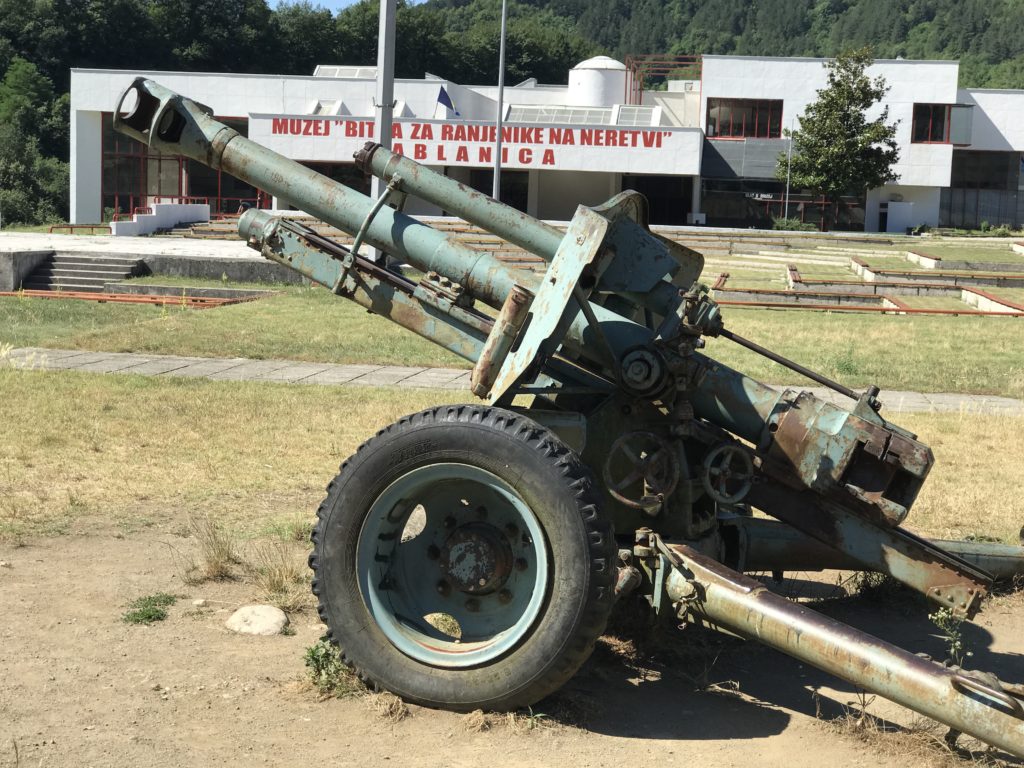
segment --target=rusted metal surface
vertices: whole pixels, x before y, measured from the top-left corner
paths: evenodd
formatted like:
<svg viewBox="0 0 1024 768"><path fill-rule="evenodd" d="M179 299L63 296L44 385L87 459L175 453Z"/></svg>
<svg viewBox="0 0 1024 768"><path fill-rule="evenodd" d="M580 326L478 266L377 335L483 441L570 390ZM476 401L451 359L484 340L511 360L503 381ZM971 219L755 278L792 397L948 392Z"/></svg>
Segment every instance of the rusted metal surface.
<svg viewBox="0 0 1024 768"><path fill-rule="evenodd" d="M111 234L111 229L109 225L103 225L99 224L95 225L85 224L55 224L48 227L48 233L52 234L64 231L71 233L82 231L88 231L94 233L97 231L103 231L107 234Z"/></svg>
<svg viewBox="0 0 1024 768"><path fill-rule="evenodd" d="M656 539L657 548L675 566L666 583L667 592L683 617L705 622L758 641L863 688L876 693L1018 757L1024 757L1024 714L1022 694L1004 687L990 675L983 676L941 664L903 650L775 594L759 582L735 572L686 545L667 545Z"/></svg>
<svg viewBox="0 0 1024 768"><path fill-rule="evenodd" d="M483 234L471 246L255 144L209 117L209 110L142 78L125 93L137 97L134 109L116 109L114 127L159 150L189 156L257 186L356 236L349 249L297 223L251 209L239 219L239 230L251 248L474 363L473 392L553 430L595 477L598 505L590 508L618 530L620 547L639 529L618 573L616 595L644 586L656 614L667 611L666 585L680 613L765 642L931 715L936 701L957 713L937 716L998 746L1020 750L1021 732L1002 719L978 728L983 707L1017 719L1022 707L1001 685L954 670L944 677L886 644L808 614L708 558L710 554L738 566L779 562L778 569L810 563L878 570L909 585L960 616L973 616L992 582L986 563L1017 569L1024 558L1005 550L943 549L900 528L934 461L928 447L881 416L877 386L859 393L726 330L719 305L778 306L759 302L714 302L698 281L704 263L701 254L650 232L644 196L628 191L595 208L580 207L565 233L372 144L356 157L361 166L389 181L389 187L433 202L532 252L546 268L542 274L518 268L528 257L491 254L494 235ZM441 580L428 588L472 595L465 608L476 613L488 599L514 609L522 596L500 586L515 575L504 535L480 514L424 551ZM699 353L708 337L724 335L857 401L845 409L805 392L776 390ZM363 240L425 273L417 282L364 259L355 251ZM759 550L750 538L765 528L738 522L754 508L773 516L791 535L774 537ZM828 310L992 315L984 311L918 310L821 306ZM446 485L455 465L427 464L430 488ZM476 302L499 310L496 320ZM791 267L788 279L799 284L799 272ZM672 546L661 544L666 534L677 538Z"/></svg>
<svg viewBox="0 0 1024 768"><path fill-rule="evenodd" d="M727 557L723 562L734 570L753 572L847 570L865 570L865 564L838 549L814 538L785 523L760 517L733 516L724 523L730 531ZM1024 577L1024 547L983 541L929 540L929 544L957 557L990 574L998 581L1011 584L1018 578Z"/></svg>
<svg viewBox="0 0 1024 768"><path fill-rule="evenodd" d="M836 562L847 564L850 557L864 569L886 573L961 616L970 618L976 614L992 583L992 576L976 566L902 529L872 520L835 503L824 503L819 494L806 490L798 491L770 481L754 484L747 500L757 508L843 554Z"/></svg>
<svg viewBox="0 0 1024 768"><path fill-rule="evenodd" d="M0 292L0 296L11 297L61 300L65 299L89 301L104 303L151 304L197 309L211 308L257 300L261 296L252 296L229 298L200 297L183 295L173 296L142 295L131 293L108 293L92 292L23 290L12 292Z"/></svg>
<svg viewBox="0 0 1024 768"><path fill-rule="evenodd" d="M506 299L471 373L471 390L479 397L486 397L495 381L499 370L524 325L534 297L530 291L520 286L515 286Z"/></svg>

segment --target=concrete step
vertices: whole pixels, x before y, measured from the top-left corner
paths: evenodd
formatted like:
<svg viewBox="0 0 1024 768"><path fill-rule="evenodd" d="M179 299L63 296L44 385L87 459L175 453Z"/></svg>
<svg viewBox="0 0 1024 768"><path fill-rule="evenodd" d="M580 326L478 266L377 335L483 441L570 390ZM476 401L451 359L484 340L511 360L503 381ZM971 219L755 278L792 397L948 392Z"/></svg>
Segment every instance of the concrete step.
<svg viewBox="0 0 1024 768"><path fill-rule="evenodd" d="M74 273L68 274L51 274L43 273L37 274L33 273L28 279L40 282L49 282L53 284L62 284L70 282L81 284L94 284L102 286L107 282L123 279L116 276Z"/></svg>
<svg viewBox="0 0 1024 768"><path fill-rule="evenodd" d="M96 277L106 279L121 279L131 276L131 270L121 269L97 269L90 266L74 267L57 266L53 267L44 265L33 272L33 276L51 276L56 277L60 276L71 277L79 276L84 277Z"/></svg>
<svg viewBox="0 0 1024 768"><path fill-rule="evenodd" d="M129 268L141 264L143 259L119 258L112 256L94 256L90 254L70 253L58 253L46 260L55 264L66 264L70 263L79 264L94 264L97 266L113 266Z"/></svg>
<svg viewBox="0 0 1024 768"><path fill-rule="evenodd" d="M67 269L78 270L82 269L109 272L119 272L130 273L136 270L139 264L133 263L125 263L76 260L65 260L49 260L43 263L39 268Z"/></svg>

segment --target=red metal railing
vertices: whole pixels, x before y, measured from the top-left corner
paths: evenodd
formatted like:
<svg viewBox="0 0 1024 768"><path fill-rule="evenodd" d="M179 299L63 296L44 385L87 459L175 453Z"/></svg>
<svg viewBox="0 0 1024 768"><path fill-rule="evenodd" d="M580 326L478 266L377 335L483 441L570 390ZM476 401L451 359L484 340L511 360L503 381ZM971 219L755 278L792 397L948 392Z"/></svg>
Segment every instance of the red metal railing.
<svg viewBox="0 0 1024 768"><path fill-rule="evenodd" d="M654 80L678 79L702 81L702 57L697 55L639 54L628 54L625 59L626 73L625 104L641 104L643 91L646 85L652 85Z"/></svg>
<svg viewBox="0 0 1024 768"><path fill-rule="evenodd" d="M111 234L111 229L109 225L105 224L56 224L49 227L48 232L52 234L59 230L67 230L69 234L81 230L105 230L107 234Z"/></svg>

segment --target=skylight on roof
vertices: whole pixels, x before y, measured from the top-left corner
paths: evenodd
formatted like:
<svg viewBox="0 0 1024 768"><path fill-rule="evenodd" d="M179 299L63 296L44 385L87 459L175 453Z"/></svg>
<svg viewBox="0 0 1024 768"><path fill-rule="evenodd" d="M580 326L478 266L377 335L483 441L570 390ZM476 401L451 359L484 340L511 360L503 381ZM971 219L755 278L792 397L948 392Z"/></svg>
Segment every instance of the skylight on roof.
<svg viewBox="0 0 1024 768"><path fill-rule="evenodd" d="M511 105L506 120L510 122L560 124L583 125L606 125L612 123L612 108L600 108L557 106L523 105Z"/></svg>

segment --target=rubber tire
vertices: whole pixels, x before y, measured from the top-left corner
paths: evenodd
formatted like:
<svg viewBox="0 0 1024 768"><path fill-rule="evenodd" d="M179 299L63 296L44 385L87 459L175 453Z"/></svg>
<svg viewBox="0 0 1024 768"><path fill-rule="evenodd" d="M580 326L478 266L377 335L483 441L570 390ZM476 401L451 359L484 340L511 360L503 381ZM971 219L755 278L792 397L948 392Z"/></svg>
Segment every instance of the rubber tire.
<svg viewBox="0 0 1024 768"><path fill-rule="evenodd" d="M363 444L342 466L318 512L309 561L319 613L344 660L370 687L388 689L408 702L455 711L510 710L530 705L561 687L587 659L606 624L612 605L616 545L610 521L601 513L589 471L577 455L553 433L524 416L500 408L458 405L434 408L402 418ZM439 462L457 462L484 468L511 484L531 509L546 533L549 558L548 598L530 634L516 648L487 665L463 669L445 669L419 662L403 654L389 642L365 607L358 585L356 547L361 526L374 500L397 478L415 468Z"/></svg>

